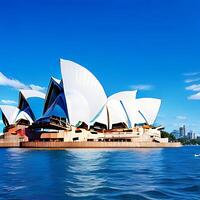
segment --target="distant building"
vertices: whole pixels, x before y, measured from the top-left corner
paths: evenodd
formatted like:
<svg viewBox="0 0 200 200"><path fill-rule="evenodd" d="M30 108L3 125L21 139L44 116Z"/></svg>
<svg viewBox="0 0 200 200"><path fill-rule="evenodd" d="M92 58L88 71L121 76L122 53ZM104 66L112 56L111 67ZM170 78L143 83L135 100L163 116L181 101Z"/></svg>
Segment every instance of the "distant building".
<svg viewBox="0 0 200 200"><path fill-rule="evenodd" d="M176 139L180 138L180 131L178 130L174 130L170 133L175 136Z"/></svg>
<svg viewBox="0 0 200 200"><path fill-rule="evenodd" d="M196 138L195 134L192 130L188 132L187 135L188 139L195 139Z"/></svg>
<svg viewBox="0 0 200 200"><path fill-rule="evenodd" d="M193 135L192 131L189 131L187 134L188 139L192 139L192 133Z"/></svg>
<svg viewBox="0 0 200 200"><path fill-rule="evenodd" d="M173 134L176 138L177 139L181 138L186 137L186 128L184 124L183 126L181 126L177 131L176 129L171 132L171 134Z"/></svg>
<svg viewBox="0 0 200 200"><path fill-rule="evenodd" d="M183 126L179 128L180 137L186 137L186 129L184 124Z"/></svg>

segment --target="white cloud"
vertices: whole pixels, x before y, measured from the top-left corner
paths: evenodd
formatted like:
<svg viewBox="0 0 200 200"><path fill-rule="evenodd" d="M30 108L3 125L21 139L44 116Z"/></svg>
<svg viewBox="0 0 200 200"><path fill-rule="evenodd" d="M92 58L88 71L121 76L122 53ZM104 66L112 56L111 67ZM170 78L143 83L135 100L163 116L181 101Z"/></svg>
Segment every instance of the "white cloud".
<svg viewBox="0 0 200 200"><path fill-rule="evenodd" d="M17 104L17 102L13 100L4 100L4 99L0 101L2 103L7 105L10 104Z"/></svg>
<svg viewBox="0 0 200 200"><path fill-rule="evenodd" d="M31 84L32 85L27 85L23 83L18 80L9 78L5 76L1 71L0 74L0 85L4 86L8 86L18 90L23 89L29 89L40 90L44 90L44 88L43 87Z"/></svg>
<svg viewBox="0 0 200 200"><path fill-rule="evenodd" d="M200 81L200 77L197 78L187 79L186 78L185 83L190 83Z"/></svg>
<svg viewBox="0 0 200 200"><path fill-rule="evenodd" d="M2 73L0 71L0 85L14 87L12 88L19 89L27 89L28 87L24 84L17 80L13 79L11 79L7 77Z"/></svg>
<svg viewBox="0 0 200 200"><path fill-rule="evenodd" d="M187 117L183 115L180 115L176 116L176 119L181 120L186 120L187 118Z"/></svg>
<svg viewBox="0 0 200 200"><path fill-rule="evenodd" d="M200 84L194 84L185 88L187 90L196 91L200 91Z"/></svg>
<svg viewBox="0 0 200 200"><path fill-rule="evenodd" d="M200 100L200 92L197 93L188 97L189 100Z"/></svg>
<svg viewBox="0 0 200 200"><path fill-rule="evenodd" d="M30 87L31 89L39 91L44 91L45 89L45 87L38 86L33 84L31 84Z"/></svg>
<svg viewBox="0 0 200 200"><path fill-rule="evenodd" d="M190 73L185 73L182 75L187 76L192 76L199 75L200 73L200 72L188 72Z"/></svg>
<svg viewBox="0 0 200 200"><path fill-rule="evenodd" d="M3 124L3 120L0 120L0 125Z"/></svg>
<svg viewBox="0 0 200 200"><path fill-rule="evenodd" d="M133 85L129 86L132 88L130 89L137 90L152 90L153 88L153 86L152 85L144 84L139 84L137 85Z"/></svg>

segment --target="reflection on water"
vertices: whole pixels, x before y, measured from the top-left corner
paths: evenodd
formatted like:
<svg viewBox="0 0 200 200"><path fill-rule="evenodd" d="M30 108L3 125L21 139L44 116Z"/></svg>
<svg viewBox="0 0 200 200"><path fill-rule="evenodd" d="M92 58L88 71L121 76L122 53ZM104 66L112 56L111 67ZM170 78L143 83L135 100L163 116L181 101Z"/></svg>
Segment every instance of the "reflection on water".
<svg viewBox="0 0 200 200"><path fill-rule="evenodd" d="M0 177L0 199L48 199L86 199L143 199L199 199L200 193L200 158L194 156L195 152L200 152L200 147L185 147L181 148L161 149L72 149L56 151L23 149L0 149L0 160L1 164Z"/></svg>
<svg viewBox="0 0 200 200"><path fill-rule="evenodd" d="M67 160L65 167L68 173L66 173L71 175L71 180L67 177L65 177L66 185L67 186L65 191L67 195L76 197L86 197L92 195L93 195L94 191L101 187L105 182L105 178L98 173L100 170L104 170L104 164L106 161L105 155L106 151L87 150L83 150L79 149L81 150L75 150L67 151L72 159L71 160Z"/></svg>

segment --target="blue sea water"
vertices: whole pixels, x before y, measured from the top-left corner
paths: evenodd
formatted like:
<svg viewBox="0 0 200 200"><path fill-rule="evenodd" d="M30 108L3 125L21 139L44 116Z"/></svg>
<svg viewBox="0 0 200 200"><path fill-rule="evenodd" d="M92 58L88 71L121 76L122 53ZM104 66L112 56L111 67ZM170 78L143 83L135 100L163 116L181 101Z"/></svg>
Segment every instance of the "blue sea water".
<svg viewBox="0 0 200 200"><path fill-rule="evenodd" d="M121 199L125 200L134 199L189 199L191 200L200 199L200 158L193 155L200 153L200 146L192 147L149 149L77 149L55 150L8 149L0 149L0 199L25 200L48 200L73 199L88 200L93 199L98 200L116 200Z"/></svg>

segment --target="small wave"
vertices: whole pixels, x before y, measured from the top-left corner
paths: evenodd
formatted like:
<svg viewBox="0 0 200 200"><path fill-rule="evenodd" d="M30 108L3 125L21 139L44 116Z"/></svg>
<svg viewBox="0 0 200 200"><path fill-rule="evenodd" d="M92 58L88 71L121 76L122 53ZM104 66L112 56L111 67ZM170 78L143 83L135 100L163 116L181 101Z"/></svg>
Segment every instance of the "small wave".
<svg viewBox="0 0 200 200"><path fill-rule="evenodd" d="M193 186L186 187L182 189L183 191L192 192L199 192L200 190L200 186L198 185L191 185Z"/></svg>
<svg viewBox="0 0 200 200"><path fill-rule="evenodd" d="M111 187L101 187L97 189L96 192L102 194L102 193L105 194L117 192L121 191L117 188Z"/></svg>
<svg viewBox="0 0 200 200"><path fill-rule="evenodd" d="M116 199L125 200L133 200L131 199L136 200L150 200L150 198L143 196L145 195L137 194L123 194L116 196Z"/></svg>
<svg viewBox="0 0 200 200"><path fill-rule="evenodd" d="M162 198L169 198L170 196L164 192L163 191L153 190L149 190L151 191L146 191L145 194L149 197L161 199Z"/></svg>

